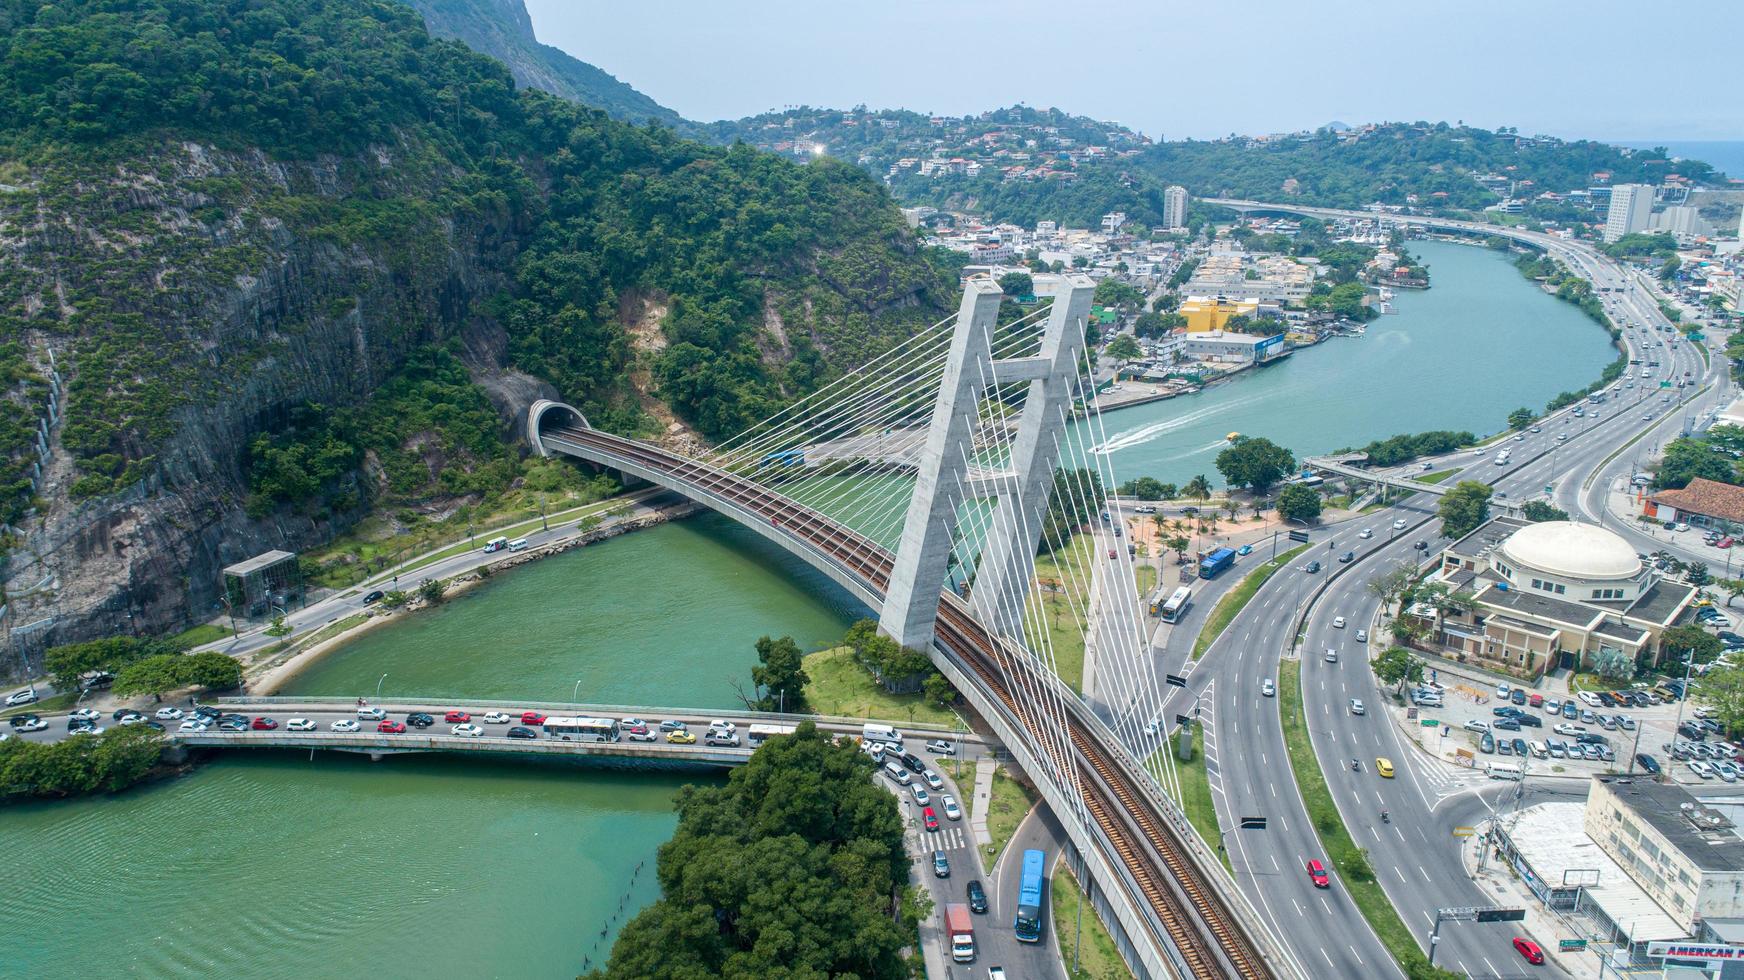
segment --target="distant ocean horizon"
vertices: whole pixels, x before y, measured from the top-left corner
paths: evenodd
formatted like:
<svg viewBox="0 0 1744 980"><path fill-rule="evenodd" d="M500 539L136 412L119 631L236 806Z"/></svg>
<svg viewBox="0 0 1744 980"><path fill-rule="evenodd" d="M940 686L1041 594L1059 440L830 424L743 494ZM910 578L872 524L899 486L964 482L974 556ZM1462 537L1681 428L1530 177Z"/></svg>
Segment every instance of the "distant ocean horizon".
<svg viewBox="0 0 1744 980"><path fill-rule="evenodd" d="M1672 156L1698 160L1709 164L1733 178L1744 178L1744 141L1691 141L1669 140L1614 140L1609 142L1621 146L1649 149L1658 146L1664 146Z"/></svg>

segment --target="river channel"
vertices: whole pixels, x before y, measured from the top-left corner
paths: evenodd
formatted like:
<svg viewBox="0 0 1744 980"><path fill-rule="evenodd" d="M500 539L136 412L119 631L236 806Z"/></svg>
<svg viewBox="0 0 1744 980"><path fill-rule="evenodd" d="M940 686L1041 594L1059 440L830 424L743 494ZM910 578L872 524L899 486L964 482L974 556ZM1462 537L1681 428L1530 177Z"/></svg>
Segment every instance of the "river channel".
<svg viewBox="0 0 1744 980"><path fill-rule="evenodd" d="M595 963L627 916L658 894L652 878L656 847L671 835L679 776L408 758L373 764L346 756L237 755L181 778L114 797L0 809L0 836L7 844L0 884L8 912L0 918L0 974L43 977L113 973L253 978L363 972L440 976L569 977ZM790 634L809 650L834 641L863 609L819 574L720 517L704 515L546 559L497 578L440 609L364 636L296 677L286 693L371 694L489 697L706 707L736 705L733 682L747 683L758 635ZM1614 356L1601 329L1525 281L1497 254L1458 245L1419 241L1412 246L1432 268L1435 288L1397 297L1398 313L1376 320L1364 338L1331 341L1248 377L1197 395L1111 413L1103 426L1121 479L1146 474L1179 483L1202 471L1216 481L1212 458L1230 430L1269 437L1303 454L1434 427L1496 431L1508 411L1584 385Z"/></svg>

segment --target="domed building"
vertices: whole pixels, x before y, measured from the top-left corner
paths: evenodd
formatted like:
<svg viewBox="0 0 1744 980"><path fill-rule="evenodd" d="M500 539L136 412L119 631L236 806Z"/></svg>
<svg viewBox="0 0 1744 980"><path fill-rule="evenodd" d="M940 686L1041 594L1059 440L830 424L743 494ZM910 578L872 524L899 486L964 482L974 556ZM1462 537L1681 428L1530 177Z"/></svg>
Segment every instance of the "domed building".
<svg viewBox="0 0 1744 980"><path fill-rule="evenodd" d="M1623 537L1598 525L1563 521L1535 523L1499 516L1444 549L1431 580L1470 600L1412 609L1410 614L1431 623L1432 637L1446 655L1536 676L1553 667L1584 669L1600 651L1617 650L1637 660L1659 658L1658 636L1685 615L1697 589L1659 577Z"/></svg>

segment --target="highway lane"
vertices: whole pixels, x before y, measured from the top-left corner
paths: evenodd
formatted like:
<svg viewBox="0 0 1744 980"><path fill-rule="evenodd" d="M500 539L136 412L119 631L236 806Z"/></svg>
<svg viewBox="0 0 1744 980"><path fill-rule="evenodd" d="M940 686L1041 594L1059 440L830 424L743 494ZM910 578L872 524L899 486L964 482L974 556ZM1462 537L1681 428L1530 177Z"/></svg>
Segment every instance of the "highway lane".
<svg viewBox="0 0 1744 980"><path fill-rule="evenodd" d="M1433 498L1421 494L1394 508L1316 534L1317 542L1330 535L1335 551L1352 545L1360 560L1317 601L1304 636L1304 696L1313 739L1333 794L1359 843L1369 847L1379 880L1414 932L1425 938L1434 907L1483 901L1462 871L1452 839L1434 834L1435 804L1460 790L1461 775L1411 762L1384 715L1352 716L1346 704L1354 696L1375 704L1374 676L1354 654L1353 629L1368 623L1378 602L1367 590L1367 580L1396 562L1425 556L1412 547L1420 539L1439 549ZM1232 862L1241 883L1304 964L1322 964L1347 976L1392 973L1391 961L1353 909L1340 908L1338 883L1328 893L1312 889L1300 867L1319 847L1288 772L1274 702L1259 693L1259 680L1272 674L1279 651L1288 649L1303 573L1292 568L1269 582L1210 653L1188 690L1177 693L1169 710L1196 702L1206 707L1208 758L1222 827L1233 828L1239 815L1266 815L1272 820L1267 832L1228 831ZM1515 503L1543 496L1544 486L1565 487L1641 430L1640 414L1651 414L1663 427L1676 424L1674 404L1643 400L1639 378L1636 399L1611 400L1576 419L1571 406L1501 444L1513 450L1512 466L1491 463L1497 445L1431 460L1434 470L1457 466L1465 477L1492 481ZM1476 976L1501 975L1522 965L1507 946L1506 926L1444 931L1438 962ZM1658 378L1709 374L1688 342L1666 351ZM1384 532L1402 514L1408 527L1393 540L1352 538L1363 524ZM1392 757L1400 775L1388 781L1374 775L1373 758ZM1640 345L1648 334L1625 330L1631 355L1649 361ZM1346 650L1335 666L1320 658L1326 645ZM1656 313L1637 300L1635 313L1648 323ZM1363 758L1362 773L1349 771L1350 756ZM1343 631L1329 625L1336 614L1348 619ZM1383 824L1378 817L1383 806L1398 820Z"/></svg>

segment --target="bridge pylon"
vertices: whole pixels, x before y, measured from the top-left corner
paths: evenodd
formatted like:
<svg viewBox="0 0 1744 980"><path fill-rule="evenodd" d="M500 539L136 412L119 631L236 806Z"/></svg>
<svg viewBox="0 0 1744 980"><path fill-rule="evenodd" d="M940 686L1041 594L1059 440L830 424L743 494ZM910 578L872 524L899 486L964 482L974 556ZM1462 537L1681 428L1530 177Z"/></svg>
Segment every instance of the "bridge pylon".
<svg viewBox="0 0 1744 980"><path fill-rule="evenodd" d="M999 496L978 567L973 601L988 623L1013 635L1021 635L1021 623L1010 621L1021 613L1023 596L1029 587L1065 419L1069 416L1073 374L1082 355L1094 284L1087 276L1077 275L1057 278L1051 291L1045 278L1037 278L1038 294L1053 293L1054 302L1042 333L1040 352L1032 357L995 359L991 339L1003 292L990 280L971 280L965 288L927 437L919 458L915 486L899 542L880 619L880 629L908 649L930 649L942 586L946 580L957 516L967 497ZM1009 479L989 481L978 490L966 478L981 397L988 386L1028 381L1029 390L1012 444Z"/></svg>

